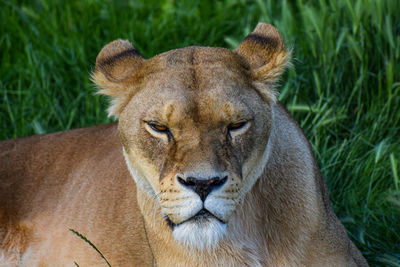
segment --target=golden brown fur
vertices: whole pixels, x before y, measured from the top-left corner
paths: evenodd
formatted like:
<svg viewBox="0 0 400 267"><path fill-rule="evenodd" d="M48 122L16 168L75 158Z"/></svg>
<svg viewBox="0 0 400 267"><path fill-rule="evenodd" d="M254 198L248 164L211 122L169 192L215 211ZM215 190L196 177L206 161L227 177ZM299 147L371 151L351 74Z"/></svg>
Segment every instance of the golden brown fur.
<svg viewBox="0 0 400 267"><path fill-rule="evenodd" d="M93 80L112 101L108 114L118 117L118 124L105 125L41 136L5 141L0 144L0 266L71 266L75 262L81 266L104 266L104 262L92 248L68 230L73 229L83 234L100 249L113 266L367 266L366 261L348 237L344 228L332 210L325 183L312 154L310 146L298 125L276 98L273 86L288 64L290 56L277 30L270 25L260 23L253 33L248 36L235 51L219 48L191 47L169 51L147 60L127 41L117 40L104 47L97 58Z"/></svg>

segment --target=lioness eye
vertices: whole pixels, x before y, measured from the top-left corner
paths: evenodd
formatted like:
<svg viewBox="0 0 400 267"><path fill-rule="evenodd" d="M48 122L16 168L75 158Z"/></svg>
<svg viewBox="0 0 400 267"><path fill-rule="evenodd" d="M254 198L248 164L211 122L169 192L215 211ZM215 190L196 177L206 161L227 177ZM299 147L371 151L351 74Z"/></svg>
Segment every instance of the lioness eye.
<svg viewBox="0 0 400 267"><path fill-rule="evenodd" d="M228 127L228 131L233 131L238 130L242 128L246 125L247 122L245 121L241 121L243 122L238 122L229 124Z"/></svg>
<svg viewBox="0 0 400 267"><path fill-rule="evenodd" d="M169 133L169 128L167 126L153 123L148 123L148 124L154 131L162 133Z"/></svg>

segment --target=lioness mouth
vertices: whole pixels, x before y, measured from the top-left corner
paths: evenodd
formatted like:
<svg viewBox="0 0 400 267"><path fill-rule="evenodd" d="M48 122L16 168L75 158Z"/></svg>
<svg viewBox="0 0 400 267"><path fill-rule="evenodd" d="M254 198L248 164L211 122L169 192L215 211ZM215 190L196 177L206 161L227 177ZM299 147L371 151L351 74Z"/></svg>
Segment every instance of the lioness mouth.
<svg viewBox="0 0 400 267"><path fill-rule="evenodd" d="M202 208L200 211L190 218L178 224L173 223L167 216L166 220L168 224L171 228L172 229L177 226L190 221L193 221L200 224L203 223L204 223L212 219L216 219L217 220L221 223L225 224L227 223L223 221L211 213L206 209Z"/></svg>
<svg viewBox="0 0 400 267"><path fill-rule="evenodd" d="M213 215L207 210L203 208L203 209L199 211L199 212L189 219L190 220L192 220L200 222L206 220L207 220L212 217L217 218Z"/></svg>

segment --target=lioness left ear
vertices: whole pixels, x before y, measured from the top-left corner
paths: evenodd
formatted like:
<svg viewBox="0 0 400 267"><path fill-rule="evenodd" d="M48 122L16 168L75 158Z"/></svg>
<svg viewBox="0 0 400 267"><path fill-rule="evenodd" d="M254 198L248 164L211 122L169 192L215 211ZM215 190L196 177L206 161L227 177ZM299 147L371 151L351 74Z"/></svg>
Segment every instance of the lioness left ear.
<svg viewBox="0 0 400 267"><path fill-rule="evenodd" d="M277 29L270 24L258 23L254 31L245 38L235 51L245 58L249 64L252 74L254 80L260 82L272 84L276 82L289 64L290 58L290 52L286 51L283 40Z"/></svg>
<svg viewBox="0 0 400 267"><path fill-rule="evenodd" d="M108 109L109 116L118 116L121 111L126 104L126 100L128 99L127 95L132 88L130 88L134 75L144 62L145 60L129 41L120 39L112 42L103 47L96 59L96 65L94 73L92 75L92 79L96 85L98 85L101 89L99 93L110 96L112 101L110 106Z"/></svg>

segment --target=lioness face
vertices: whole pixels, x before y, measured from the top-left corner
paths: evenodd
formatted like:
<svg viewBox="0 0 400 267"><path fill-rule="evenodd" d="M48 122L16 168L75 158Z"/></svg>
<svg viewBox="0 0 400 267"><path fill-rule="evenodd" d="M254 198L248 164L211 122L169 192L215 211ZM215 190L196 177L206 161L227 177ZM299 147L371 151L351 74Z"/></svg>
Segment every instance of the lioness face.
<svg viewBox="0 0 400 267"><path fill-rule="evenodd" d="M104 47L96 59L96 70L93 76L95 83L104 89L100 92L112 97L112 104L109 110L110 114L119 117L119 131L128 168L140 189L158 202L163 216L172 229L174 238L188 247L200 249L213 247L223 238L230 219L246 194L261 174L268 158L268 142L272 117L271 110L275 97L271 88L283 71L290 57L286 51L281 37L275 28L266 24L259 24L253 33L248 36L235 51L219 48L191 47L169 51L147 60L127 41L117 40Z"/></svg>
<svg viewBox="0 0 400 267"><path fill-rule="evenodd" d="M224 234L225 227L240 201L256 180L265 158L268 136L270 129L270 101L260 96L250 81L248 71L238 55L225 49L190 47L169 52L148 60L142 68L144 75L137 78L135 93L120 115L119 130L127 162L138 185L148 193L159 201L163 215L172 228L175 238L187 245L198 247L199 239L203 239L203 246L215 245Z"/></svg>

